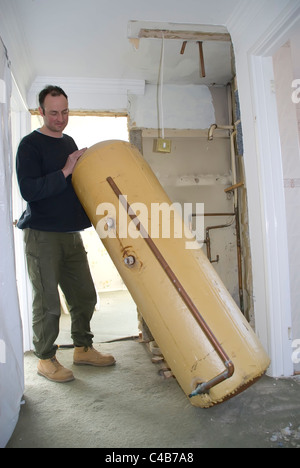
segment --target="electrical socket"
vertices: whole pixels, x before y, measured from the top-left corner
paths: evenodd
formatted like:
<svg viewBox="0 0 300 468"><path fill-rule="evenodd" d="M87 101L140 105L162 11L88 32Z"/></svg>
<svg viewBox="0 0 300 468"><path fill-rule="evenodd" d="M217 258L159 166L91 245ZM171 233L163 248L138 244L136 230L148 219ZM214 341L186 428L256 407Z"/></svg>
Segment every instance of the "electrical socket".
<svg viewBox="0 0 300 468"><path fill-rule="evenodd" d="M171 140L159 138L156 141L155 150L156 152L165 153L170 153L171 151Z"/></svg>

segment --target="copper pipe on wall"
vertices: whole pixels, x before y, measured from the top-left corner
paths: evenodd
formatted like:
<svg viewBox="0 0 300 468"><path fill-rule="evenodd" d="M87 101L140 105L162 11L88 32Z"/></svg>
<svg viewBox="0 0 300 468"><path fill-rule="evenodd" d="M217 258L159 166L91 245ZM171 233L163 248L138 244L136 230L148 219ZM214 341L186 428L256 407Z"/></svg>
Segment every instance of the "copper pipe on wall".
<svg viewBox="0 0 300 468"><path fill-rule="evenodd" d="M112 178L108 177L106 180L112 189L129 216L134 223L136 227L140 232L145 241L165 272L175 288L194 317L226 368L226 370L209 381L200 384L190 396L191 397L208 392L208 390L232 376L234 372L234 365L221 345L209 327L183 286L165 259L162 254L141 223L124 196L119 189Z"/></svg>
<svg viewBox="0 0 300 468"><path fill-rule="evenodd" d="M243 284L242 269L242 263L241 240L240 234L239 211L236 207L234 213L205 213L204 216L214 217L230 216L234 216L236 221L236 232L237 254L238 278L239 293L240 309L244 315L245 312L244 307ZM228 227L232 225L233 221L231 223L217 226L213 226L206 228L206 237L203 243L205 243L207 247L207 254L208 258L211 263L218 263L219 259L219 255L218 254L216 260L211 260L211 242L209 234L209 231L213 229L219 229ZM197 216L203 216L196 213L192 213L190 218Z"/></svg>
<svg viewBox="0 0 300 468"><path fill-rule="evenodd" d="M182 45L182 47L180 53L182 56L185 52L186 46L187 45L187 41L184 41Z"/></svg>
<svg viewBox="0 0 300 468"><path fill-rule="evenodd" d="M240 304L240 308L243 314L245 314L244 305L243 285L242 264L242 257L241 244L240 227L239 210L237 206L235 210L236 222L236 228L237 250L237 254L238 272L239 292Z"/></svg>
<svg viewBox="0 0 300 468"><path fill-rule="evenodd" d="M201 75L203 78L206 77L205 65L204 60L203 46L203 42L199 41L198 43L199 47L200 61L201 71Z"/></svg>
<svg viewBox="0 0 300 468"><path fill-rule="evenodd" d="M204 60L203 43L202 41L197 41L198 46L199 46L200 64L201 77L204 78L206 77L205 64ZM185 52L187 41L184 41L181 48L180 54L183 55Z"/></svg>
<svg viewBox="0 0 300 468"><path fill-rule="evenodd" d="M233 218L233 221L229 223L221 225L211 226L207 227L206 230L206 237L205 241L207 248L207 254L208 258L211 263L218 263L219 261L219 255L217 255L216 260L212 260L211 255L211 243L210 236L209 234L210 230L219 229L221 229L229 227L233 224L234 220Z"/></svg>
<svg viewBox="0 0 300 468"><path fill-rule="evenodd" d="M192 218L197 216L212 217L223 217L235 216L235 213L205 213L201 214L197 213L193 213L191 214L190 214L188 219L189 221L189 227L191 231L193 231L192 222Z"/></svg>
<svg viewBox="0 0 300 468"><path fill-rule="evenodd" d="M235 216L235 213L204 213L203 216L208 217L213 217L230 216ZM197 216L194 214L192 214L192 216Z"/></svg>

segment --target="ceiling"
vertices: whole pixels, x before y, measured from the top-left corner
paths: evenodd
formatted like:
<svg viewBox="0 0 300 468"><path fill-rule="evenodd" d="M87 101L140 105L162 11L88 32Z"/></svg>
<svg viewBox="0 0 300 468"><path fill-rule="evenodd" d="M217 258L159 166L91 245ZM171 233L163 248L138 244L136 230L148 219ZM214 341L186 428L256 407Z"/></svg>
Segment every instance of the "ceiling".
<svg viewBox="0 0 300 468"><path fill-rule="evenodd" d="M162 39L144 38L134 45L130 40L138 37L141 28L194 32L206 31L227 32L225 26L235 9L243 0L186 0L182 2L176 0L84 0L0 0L0 34L7 47L13 71L21 90L27 91L36 77L74 77L108 79L130 79L143 80L147 83L157 83L162 46ZM213 84L224 85L232 78L232 51L230 42L216 41L203 41L203 49L206 77L201 77L199 46L196 40L188 40L184 54L180 54L184 36L179 39L165 39L164 83L180 84Z"/></svg>

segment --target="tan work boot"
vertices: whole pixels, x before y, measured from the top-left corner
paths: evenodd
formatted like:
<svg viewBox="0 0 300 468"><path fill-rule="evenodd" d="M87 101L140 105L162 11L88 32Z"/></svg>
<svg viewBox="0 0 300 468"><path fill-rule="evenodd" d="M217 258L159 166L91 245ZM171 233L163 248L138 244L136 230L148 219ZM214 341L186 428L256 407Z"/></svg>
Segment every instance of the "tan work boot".
<svg viewBox="0 0 300 468"><path fill-rule="evenodd" d="M38 369L38 374L46 378L51 381L59 383L63 383L72 381L75 379L73 374L71 370L64 368L57 360L55 356L53 358L45 360L40 360L37 367Z"/></svg>
<svg viewBox="0 0 300 468"><path fill-rule="evenodd" d="M111 355L107 354L103 354L99 352L91 346L92 347L75 347L74 356L74 365L89 365L99 367L104 367L111 366L115 364L115 358Z"/></svg>

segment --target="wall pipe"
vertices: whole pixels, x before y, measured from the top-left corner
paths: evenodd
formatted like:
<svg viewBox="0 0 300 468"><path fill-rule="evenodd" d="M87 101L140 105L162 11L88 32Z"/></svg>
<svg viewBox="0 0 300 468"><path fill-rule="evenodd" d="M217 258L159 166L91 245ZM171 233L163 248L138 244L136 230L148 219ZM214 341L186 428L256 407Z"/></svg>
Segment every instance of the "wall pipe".
<svg viewBox="0 0 300 468"><path fill-rule="evenodd" d="M212 124L209 129L208 134L208 140L211 141L213 140L213 134L216 129L229 130L230 134L231 158L232 180L232 189L234 196L234 208L236 220L237 251L238 273L239 289L240 307L243 314L244 314L243 282L242 275L242 260L241 245L240 226L239 213L238 190L240 184L237 183L236 159L234 138L235 139L237 133L236 129L241 120L237 120L233 125L222 125Z"/></svg>
<svg viewBox="0 0 300 468"><path fill-rule="evenodd" d="M234 213L205 213L204 216L215 217L230 216L235 217L236 221L236 232L237 254L238 278L239 293L240 309L243 314L245 313L244 306L243 288L242 267L242 263L241 242L240 233L239 212L237 206ZM216 263L220 260L218 254L216 260L211 260L211 242L209 234L209 231L213 229L219 229L229 227L232 225L233 221L231 223L222 225L213 226L206 228L206 238L202 242L206 244L207 248L207 254L208 258L211 263ZM203 216L203 214L193 213L190 216L190 218L198 216ZM190 228L192 231L191 220L190 222Z"/></svg>
<svg viewBox="0 0 300 468"><path fill-rule="evenodd" d="M237 121L235 125L220 125L214 124L210 126L208 134L208 140L211 141L213 140L213 134L216 129L229 130L230 134L231 157L232 182L232 185L236 185L237 183L236 162L235 161L235 152L234 139L237 133L236 128L236 126L238 122ZM234 191L234 205L236 209L238 201L237 196L237 191Z"/></svg>
<svg viewBox="0 0 300 468"><path fill-rule="evenodd" d="M234 372L234 365L206 322L181 283L165 259L162 254L145 229L127 201L112 178L113 177L108 177L106 180L119 200L129 216L144 239L150 249L160 264L175 288L194 317L226 368L226 370L209 381L199 384L195 390L190 394L190 398L200 394L207 393L212 388L232 376Z"/></svg>
<svg viewBox="0 0 300 468"><path fill-rule="evenodd" d="M239 210L238 205L235 209L236 225L236 229L237 249L237 253L238 271L239 293L240 304L240 308L243 314L245 315L244 304L243 283L242 268L242 259L241 244L240 227Z"/></svg>
<svg viewBox="0 0 300 468"><path fill-rule="evenodd" d="M207 254L208 258L211 263L218 263L219 261L219 255L217 255L216 260L212 260L211 255L211 242L209 232L210 234L210 230L221 229L229 227L233 224L234 220L234 217L233 220L229 223L220 225L210 226L206 228L206 236L205 241L207 249Z"/></svg>

